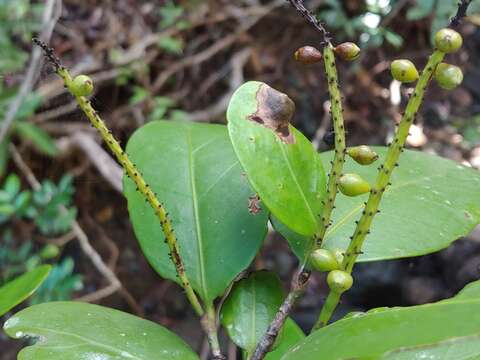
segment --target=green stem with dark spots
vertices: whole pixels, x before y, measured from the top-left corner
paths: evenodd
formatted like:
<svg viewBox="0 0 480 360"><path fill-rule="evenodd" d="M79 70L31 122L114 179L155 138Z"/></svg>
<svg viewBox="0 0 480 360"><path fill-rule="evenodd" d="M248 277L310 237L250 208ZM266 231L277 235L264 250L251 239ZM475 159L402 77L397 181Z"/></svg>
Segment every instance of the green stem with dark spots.
<svg viewBox="0 0 480 360"><path fill-rule="evenodd" d="M372 221L377 213L382 196L386 189L390 184L390 178L394 169L398 164L398 160L403 149L411 126L422 102L427 85L432 77L437 65L442 61L445 55L443 52L436 50L430 57L418 81L414 91L411 95L404 114L399 124L393 140L388 149L384 162L378 169L378 174L375 183L372 188L361 217L357 224L344 258L342 265L343 270L351 274L357 258L361 253L362 246L367 235L369 234ZM314 327L316 329L327 325L341 297L331 291L327 298L326 302Z"/></svg>
<svg viewBox="0 0 480 360"><path fill-rule="evenodd" d="M181 284L185 291L186 295L197 314L202 317L204 311L187 277L183 262L180 256L177 239L170 219L164 206L156 197L156 196L144 179L139 171L124 151L86 97L80 96L74 96L79 107L91 123L98 131L127 174L135 183L139 192L144 196L155 212L160 224L165 237L165 241L169 249L170 257L174 265ZM67 69L59 65L56 69L57 74L62 78L67 89L73 95L72 88L73 80Z"/></svg>
<svg viewBox="0 0 480 360"><path fill-rule="evenodd" d="M327 193L324 202L324 207L319 219L319 229L315 235L315 241L314 248L321 248L326 231L330 224L332 211L333 212L336 195L338 191L338 182L341 175L345 160L346 148L345 134L341 96L338 83L338 78L335 61L335 57L332 45L329 43L324 47L323 52L325 71L327 79L331 105L331 113L332 121L335 137L335 152L330 171L327 187Z"/></svg>
<svg viewBox="0 0 480 360"><path fill-rule="evenodd" d="M330 223L331 215L333 211L335 198L338 191L337 186L338 180L341 175L346 153L345 134L343 120L343 114L334 54L332 45L329 43L323 48L325 71L327 78L331 104L332 121L335 133L335 155L329 177L327 188L327 193L322 213L319 217L318 228L311 241L311 245L305 254L304 262L300 265L299 269L293 277L291 284L290 292L281 305L269 327L257 346L250 360L262 360L270 350L292 308L307 286L310 273L305 267L310 255L314 249L320 248L327 229Z"/></svg>

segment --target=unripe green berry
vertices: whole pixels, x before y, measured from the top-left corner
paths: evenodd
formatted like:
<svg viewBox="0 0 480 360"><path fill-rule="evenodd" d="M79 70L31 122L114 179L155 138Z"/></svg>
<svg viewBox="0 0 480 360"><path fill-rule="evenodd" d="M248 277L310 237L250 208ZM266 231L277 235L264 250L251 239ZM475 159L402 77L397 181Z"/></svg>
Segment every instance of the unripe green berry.
<svg viewBox="0 0 480 360"><path fill-rule="evenodd" d="M342 175L339 180L339 188L341 192L345 195L350 196L356 196L364 194L370 192L370 185L362 178L357 174L352 173L348 173Z"/></svg>
<svg viewBox="0 0 480 360"><path fill-rule="evenodd" d="M320 51L314 47L310 46L306 46L299 48L294 54L294 56L295 60L301 63L306 65L313 64L320 62L322 58L322 55Z"/></svg>
<svg viewBox="0 0 480 360"><path fill-rule="evenodd" d="M310 266L316 270L322 272L335 270L340 268L339 264L336 259L335 254L330 251L326 249L317 249L312 252L309 261Z"/></svg>
<svg viewBox="0 0 480 360"><path fill-rule="evenodd" d="M457 66L445 63L441 63L437 65L435 72L435 79L439 86L447 90L451 90L458 86L458 85L462 83L463 79L463 74L461 69Z"/></svg>
<svg viewBox="0 0 480 360"><path fill-rule="evenodd" d="M330 289L333 293L340 294L348 290L352 287L353 283L353 278L349 273L342 270L333 270L328 274L327 278L327 282Z"/></svg>
<svg viewBox="0 0 480 360"><path fill-rule="evenodd" d="M91 78L89 76L85 75L79 75L74 78L70 87L70 90L74 96L87 96L93 93L93 82Z"/></svg>
<svg viewBox="0 0 480 360"><path fill-rule="evenodd" d="M348 155L354 160L358 163L362 165L369 165L376 161L378 158L378 154L373 151L369 146L363 145L358 146L352 147L347 150Z"/></svg>
<svg viewBox="0 0 480 360"><path fill-rule="evenodd" d="M404 59L394 60L391 64L391 73L393 78L403 83L409 83L413 82L417 80L419 76L418 72L414 64L410 60Z"/></svg>
<svg viewBox="0 0 480 360"><path fill-rule="evenodd" d="M342 59L348 61L352 61L358 58L360 54L360 49L355 43L351 42L346 42L336 46L334 49L335 54Z"/></svg>
<svg viewBox="0 0 480 360"><path fill-rule="evenodd" d="M461 35L456 31L449 28L445 28L440 30L436 33L434 38L435 46L437 49L444 53L453 53L457 51L462 46L463 40Z"/></svg>

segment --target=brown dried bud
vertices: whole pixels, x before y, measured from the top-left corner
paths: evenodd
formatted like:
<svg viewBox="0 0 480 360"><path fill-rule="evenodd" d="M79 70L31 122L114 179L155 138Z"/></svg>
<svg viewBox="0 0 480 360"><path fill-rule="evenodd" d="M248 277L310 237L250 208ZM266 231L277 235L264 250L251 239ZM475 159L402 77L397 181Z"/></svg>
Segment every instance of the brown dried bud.
<svg viewBox="0 0 480 360"><path fill-rule="evenodd" d="M334 53L342 59L348 61L352 61L358 58L360 54L360 49L355 43L351 42L347 42L340 44L334 48Z"/></svg>
<svg viewBox="0 0 480 360"><path fill-rule="evenodd" d="M322 58L322 55L320 51L314 47L310 46L306 46L299 48L294 54L294 56L295 60L301 63L306 65L313 64L320 62Z"/></svg>

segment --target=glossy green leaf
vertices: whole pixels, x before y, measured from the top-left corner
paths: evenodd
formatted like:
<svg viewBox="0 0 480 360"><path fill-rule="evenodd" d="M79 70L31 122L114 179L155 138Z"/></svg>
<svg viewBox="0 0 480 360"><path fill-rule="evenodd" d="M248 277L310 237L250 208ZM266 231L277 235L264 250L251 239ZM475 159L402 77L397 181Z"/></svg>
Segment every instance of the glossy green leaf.
<svg viewBox="0 0 480 360"><path fill-rule="evenodd" d="M265 360L280 360L282 356L286 353L298 343L305 338L305 335L298 325L292 320L288 318L285 323L277 339L276 343L277 345L274 350L266 354Z"/></svg>
<svg viewBox="0 0 480 360"><path fill-rule="evenodd" d="M298 344L284 356L282 360L300 359L305 360L333 360L357 358L362 359L375 359L390 351L408 347L415 347L429 345L455 338L476 335L480 334L480 299L471 300L447 301L425 305L401 308L394 308L369 312L346 318L338 321L313 333Z"/></svg>
<svg viewBox="0 0 480 360"><path fill-rule="evenodd" d="M247 267L257 252L265 236L268 213L265 209L255 215L248 212L249 198L254 195L235 155L229 140L225 126L183 122L155 122L147 124L135 132L128 142L127 152L153 190L169 212L179 244L179 248L190 282L203 300L210 301L222 294L237 274ZM167 246L163 242L164 237L157 218L150 206L138 192L132 180L126 178L124 182L124 192L128 200L128 208L137 238L148 260L160 275L176 281L176 272L168 256Z"/></svg>
<svg viewBox="0 0 480 360"><path fill-rule="evenodd" d="M4 324L4 330L11 338L37 337L41 339L35 345L24 348L18 355L18 360L108 360L119 359L142 360L199 360L198 356L176 335L160 325L117 310L85 303L73 302L51 302L30 307L17 313Z"/></svg>
<svg viewBox="0 0 480 360"><path fill-rule="evenodd" d="M19 121L15 123L15 129L18 133L22 137L29 140L39 151L50 156L54 156L58 153L58 149L55 143L51 137L44 130L33 124L25 121Z"/></svg>
<svg viewBox="0 0 480 360"><path fill-rule="evenodd" d="M273 319L283 299L283 293L280 281L276 274L264 271L258 271L250 274L248 278L242 279L235 284L221 310L221 323L226 329L232 341L248 353L251 354Z"/></svg>
<svg viewBox="0 0 480 360"><path fill-rule="evenodd" d="M461 360L478 360L480 357L480 335L476 335L474 336L470 336L450 339L433 344L424 346L398 349L388 353L379 358L382 360Z"/></svg>
<svg viewBox="0 0 480 360"><path fill-rule="evenodd" d="M254 189L272 213L296 232L308 236L312 235L317 229L318 215L321 211L322 207L321 201L325 193L325 176L321 160L310 142L298 131L292 125L287 126L293 143L286 143L276 132L255 121L264 121L257 111L272 113L276 111L277 100L269 98L263 101L257 100L257 95L264 89L271 89L265 84L258 82L247 82L235 92L230 102L227 112L229 134L236 153Z"/></svg>
<svg viewBox="0 0 480 360"><path fill-rule="evenodd" d="M51 268L49 265L42 265L10 281L1 287L0 288L0 317L30 296L31 296L47 277Z"/></svg>
<svg viewBox="0 0 480 360"><path fill-rule="evenodd" d="M401 156L398 167L393 173L391 181L393 185L387 188L380 205L381 212L375 217L369 234L362 249L364 253L359 256L359 261L371 261L416 256L431 253L444 248L459 238L468 234L480 221L480 172L446 159L420 152L406 150ZM327 230L325 247L329 249L345 249L354 230L355 225L354 221L359 219L368 194L352 198L339 194L335 204L336 208L333 213L333 225ZM308 243L306 238L294 233L274 219L274 226L289 242L298 257L302 257ZM372 184L377 174L377 166L361 166L352 161L347 161L344 171L357 173ZM380 156L379 165L386 151L384 147L373 148ZM321 155L324 162L328 162L333 153L329 152Z"/></svg>

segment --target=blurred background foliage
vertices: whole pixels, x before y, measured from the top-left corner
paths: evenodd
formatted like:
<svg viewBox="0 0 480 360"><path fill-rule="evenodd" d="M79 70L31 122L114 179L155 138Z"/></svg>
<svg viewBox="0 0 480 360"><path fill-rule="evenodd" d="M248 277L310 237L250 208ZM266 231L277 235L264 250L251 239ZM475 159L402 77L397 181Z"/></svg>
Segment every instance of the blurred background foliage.
<svg viewBox="0 0 480 360"><path fill-rule="evenodd" d="M304 132L321 152L329 148L322 140L330 129L326 83L321 66L302 67L293 61L292 54L300 46L318 44L319 36L282 0L84 0L62 0L62 12L49 43L74 74L88 73L96 83L93 103L123 145L137 128L152 120L178 120L225 123L225 110L232 92L245 81L254 79L266 82L289 95L297 103L294 125ZM179 289L170 283L159 279L143 258L130 225L125 201L121 193L121 171L56 78L50 65L44 63L33 88L24 99L7 136L0 144L0 284L40 264L47 263L55 266L47 281L30 301L37 302L74 298L95 293L109 282L92 263L92 255L83 250L71 228L77 220L93 246L124 287L96 298L96 302L133 312L172 328L199 350L203 341L201 333L192 323L194 316ZM389 73L390 60L408 57L421 68L430 52L432 33L446 24L456 9L457 0L305 0L331 32L335 43L354 40L362 49L362 56L354 63L338 63L341 88L344 98L348 144L387 144L391 138L410 89L393 82ZM460 65L465 75L464 84L450 93L432 84L408 141L410 147L443 156L480 169L480 86L480 1L474 1L460 29L464 37L464 46L452 62ZM452 295L466 283L479 278L480 250L480 230L440 253L418 258L358 267L356 277L363 286L349 293L342 305L343 311L362 310L375 306L419 304ZM47 0L0 0L0 126L24 79L32 50L31 37L40 33ZM269 234L261 258L252 267L274 269L287 284L296 261L277 234ZM318 306L318 294L325 294L324 282L319 275L293 315L302 324L309 324ZM16 344L0 336L0 359L13 359ZM27 173L12 153L12 144L28 168ZM29 178L32 174L39 179L40 187L32 190Z"/></svg>

